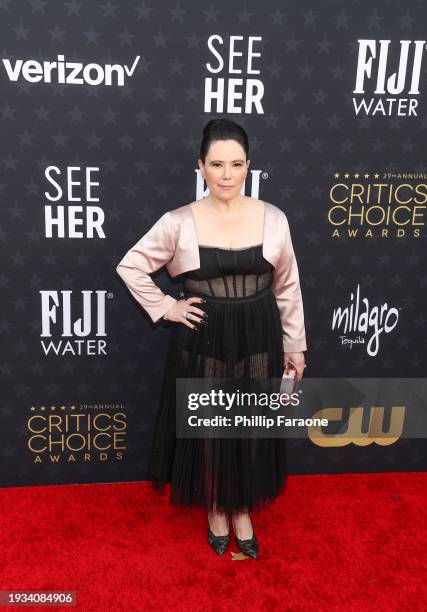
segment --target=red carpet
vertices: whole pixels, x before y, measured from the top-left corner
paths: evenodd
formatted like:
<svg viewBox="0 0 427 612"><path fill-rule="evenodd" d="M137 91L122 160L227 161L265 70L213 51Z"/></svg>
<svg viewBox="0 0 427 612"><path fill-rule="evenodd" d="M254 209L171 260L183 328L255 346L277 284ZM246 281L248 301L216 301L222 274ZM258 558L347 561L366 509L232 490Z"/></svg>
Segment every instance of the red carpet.
<svg viewBox="0 0 427 612"><path fill-rule="evenodd" d="M425 473L290 476L286 493L268 509L251 517L260 545L260 560L231 561L230 550L238 552L233 540L224 557L217 557L206 541L207 514L203 511L175 508L145 483L22 487L0 490L2 513L0 590L77 590L77 605L75 609L84 611L151 610L237 610L344 611L423 611L427 609L426 582L426 526L425 497L427 478ZM52 609L33 606L32 610Z"/></svg>

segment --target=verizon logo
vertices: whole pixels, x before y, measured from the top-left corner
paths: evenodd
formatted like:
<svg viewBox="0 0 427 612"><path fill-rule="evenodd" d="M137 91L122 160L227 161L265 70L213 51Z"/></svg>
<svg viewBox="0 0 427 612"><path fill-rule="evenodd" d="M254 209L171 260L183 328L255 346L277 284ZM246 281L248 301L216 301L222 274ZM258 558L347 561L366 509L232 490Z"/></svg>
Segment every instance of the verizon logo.
<svg viewBox="0 0 427 612"><path fill-rule="evenodd" d="M42 81L46 83L85 84L94 86L102 84L110 86L114 85L125 86L125 77L132 77L140 57L136 56L132 65L110 64L102 65L95 63L84 64L80 62L65 61L64 55L57 55L57 61L45 61L41 63L32 59L25 60L19 59L13 63L7 58L2 59L9 80L15 82L22 78L33 83Z"/></svg>

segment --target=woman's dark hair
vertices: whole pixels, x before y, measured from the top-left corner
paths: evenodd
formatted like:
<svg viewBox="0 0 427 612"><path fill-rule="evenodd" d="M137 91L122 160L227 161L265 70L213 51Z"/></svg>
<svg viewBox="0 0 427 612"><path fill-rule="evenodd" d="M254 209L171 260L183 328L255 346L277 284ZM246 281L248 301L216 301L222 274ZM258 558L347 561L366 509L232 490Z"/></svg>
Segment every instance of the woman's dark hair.
<svg viewBox="0 0 427 612"><path fill-rule="evenodd" d="M206 156L211 143L218 140L235 140L241 144L246 154L247 159L249 155L249 143L246 131L238 124L233 121L226 119L212 119L204 126L202 140L200 150L200 159L205 163Z"/></svg>

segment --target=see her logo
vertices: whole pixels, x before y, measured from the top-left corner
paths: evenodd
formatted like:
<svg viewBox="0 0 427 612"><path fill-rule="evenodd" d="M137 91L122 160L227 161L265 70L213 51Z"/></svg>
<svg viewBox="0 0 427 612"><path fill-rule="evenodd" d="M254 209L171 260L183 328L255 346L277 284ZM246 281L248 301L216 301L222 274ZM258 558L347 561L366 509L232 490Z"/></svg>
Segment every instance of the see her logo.
<svg viewBox="0 0 427 612"><path fill-rule="evenodd" d="M208 47L213 57L206 65L207 70L214 75L221 74L225 76L213 77L205 77L204 112L226 113L265 114L261 103L264 93L264 86L261 80L250 75L260 74L260 70L254 67L262 53L253 50L257 41L261 41L263 37L249 36L244 43L244 36L230 36L228 42L224 42L223 38L219 35L211 35L208 40ZM231 75L243 75L235 77Z"/></svg>

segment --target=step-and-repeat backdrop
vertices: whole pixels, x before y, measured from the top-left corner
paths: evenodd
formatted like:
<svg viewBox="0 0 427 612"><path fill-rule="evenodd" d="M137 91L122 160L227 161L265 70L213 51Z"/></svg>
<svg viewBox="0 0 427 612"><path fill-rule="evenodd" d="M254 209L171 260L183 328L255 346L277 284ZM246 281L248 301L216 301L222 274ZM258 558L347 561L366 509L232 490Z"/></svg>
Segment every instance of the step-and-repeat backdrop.
<svg viewBox="0 0 427 612"><path fill-rule="evenodd" d="M2 486L144 480L153 427L162 387L170 329L165 321L154 325L115 272L124 253L166 212L207 194L197 165L202 128L209 119L225 117L239 122L249 133L251 163L244 194L273 203L287 213L300 270L308 344L306 377L328 378L414 379L425 377L427 276L425 265L427 90L427 9L421 2L337 1L195 2L15 2L0 0L1 165L0 191L1 297L1 379L0 477ZM343 438L289 440L289 464L291 473L320 473L422 470L424 440L397 434L386 441L349 435ZM162 270L152 277L164 291L178 297L181 283Z"/></svg>

